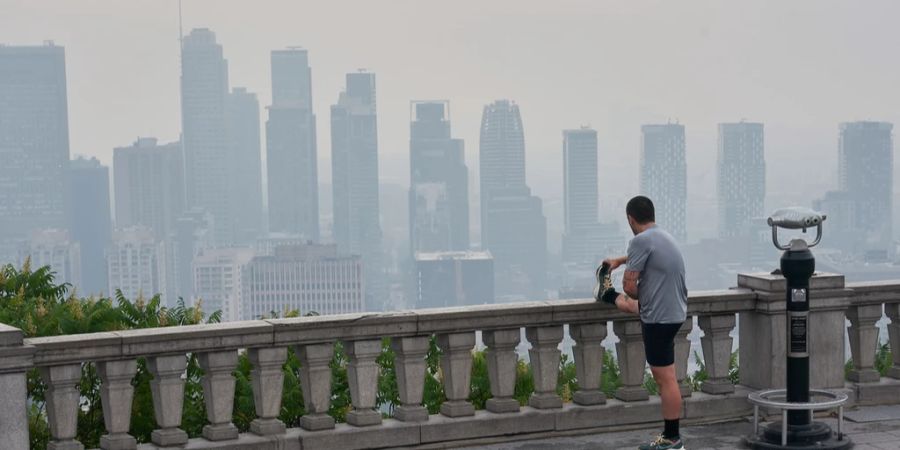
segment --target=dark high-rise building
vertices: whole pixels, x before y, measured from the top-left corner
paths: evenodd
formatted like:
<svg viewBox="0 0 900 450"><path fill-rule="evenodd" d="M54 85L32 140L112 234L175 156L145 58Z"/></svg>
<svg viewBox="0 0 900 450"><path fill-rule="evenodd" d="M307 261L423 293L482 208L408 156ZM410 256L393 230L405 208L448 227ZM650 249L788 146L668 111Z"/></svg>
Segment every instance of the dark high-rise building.
<svg viewBox="0 0 900 450"><path fill-rule="evenodd" d="M245 88L235 87L228 96L226 104L231 150L230 169L232 173L229 197L231 202L234 225L235 242L244 245L253 243L263 232L263 206L260 131L260 116L259 105L256 94L248 92Z"/></svg>
<svg viewBox="0 0 900 450"><path fill-rule="evenodd" d="M546 220L543 215L541 199L532 195L526 183L524 131L518 105L506 100L500 100L484 107L482 119L479 154L480 162L481 228L482 248L491 252L494 258L495 285L498 295L535 296L540 295L546 277L547 251Z"/></svg>
<svg viewBox="0 0 900 450"><path fill-rule="evenodd" d="M449 101L424 101L412 103L410 154L411 181L410 185L410 239L412 252L459 251L469 249L468 174L464 159L464 145L462 140L452 138L449 114Z"/></svg>
<svg viewBox="0 0 900 450"><path fill-rule="evenodd" d="M331 125L334 237L339 253L361 255L365 268L367 310L381 309L375 302L385 299L382 236L379 211L378 154L375 74L361 72L346 74L346 90L340 94L337 104L331 106Z"/></svg>
<svg viewBox="0 0 900 450"><path fill-rule="evenodd" d="M267 136L267 153L269 230L273 232L300 234L313 241L319 241L319 224L317 158L315 116L312 111L311 74L306 49L291 49L271 51L273 100L268 110L269 117L266 124Z"/></svg>
<svg viewBox="0 0 900 450"><path fill-rule="evenodd" d="M32 230L66 227L65 176L69 158L66 73L64 48L50 43L43 46L0 46L0 162L0 255L7 261L14 261L19 243L27 240Z"/></svg>
<svg viewBox="0 0 900 450"><path fill-rule="evenodd" d="M77 286L79 294L90 295L105 293L108 287L105 252L112 239L110 201L109 169L96 159L76 158L70 162L66 187L68 214L68 224L69 236L80 245L81 286Z"/></svg>
<svg viewBox="0 0 900 450"><path fill-rule="evenodd" d="M494 286L493 259L489 252L449 252L417 253L416 258L416 308L428 308L462 306L494 303Z"/></svg>
<svg viewBox="0 0 900 450"><path fill-rule="evenodd" d="M686 164L684 126L679 124L663 124L659 125L642 125L640 184L640 191L654 202L656 216L656 222L664 228L678 241L686 242L686 225L687 171Z"/></svg>
<svg viewBox="0 0 900 450"><path fill-rule="evenodd" d="M174 233L176 220L183 213L185 204L183 159L181 143L158 144L157 138L139 138L132 146L114 148L113 161L113 168L116 211L116 227L121 229L139 226L150 229L157 240L164 240Z"/></svg>
<svg viewBox="0 0 900 450"><path fill-rule="evenodd" d="M595 241L592 237L598 231L598 144L596 131L590 128L583 127L579 129L567 130L563 132L564 229L563 244L563 261L575 263L593 263L600 255L601 249L589 244Z"/></svg>
<svg viewBox="0 0 900 450"><path fill-rule="evenodd" d="M182 117L187 203L188 208L198 207L205 209L215 217L215 240L222 244L231 244L234 239L234 225L228 188L231 183L229 167L229 135L227 131L226 108L226 99L228 92L228 82L227 63L223 56L222 47L216 41L216 36L210 29L193 29L183 40L181 89L182 93Z"/></svg>
<svg viewBox="0 0 900 450"><path fill-rule="evenodd" d="M717 186L719 221L719 237L726 238L752 235L754 220L765 217L766 173L764 150L764 128L762 123L740 123L719 123L718 148L718 166Z"/></svg>
<svg viewBox="0 0 900 450"><path fill-rule="evenodd" d="M859 248L864 251L868 260L884 260L894 253L890 249L892 241L893 181L893 157L892 124L885 122L852 122L840 124L839 159L839 189L845 193L852 204L854 212L852 226L859 242Z"/></svg>

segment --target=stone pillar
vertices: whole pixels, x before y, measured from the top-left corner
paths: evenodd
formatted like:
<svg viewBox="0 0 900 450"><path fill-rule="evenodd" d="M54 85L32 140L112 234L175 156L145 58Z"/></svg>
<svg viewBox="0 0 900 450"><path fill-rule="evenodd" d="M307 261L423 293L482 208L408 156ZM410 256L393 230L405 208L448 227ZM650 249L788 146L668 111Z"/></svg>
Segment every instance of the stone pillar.
<svg viewBox="0 0 900 450"><path fill-rule="evenodd" d="M558 347L563 337L563 325L558 325L541 327L526 327L526 336L532 347L529 351L530 359L534 378L535 390L529 401L529 406L538 409L562 408L562 400L556 392L559 373L560 359L560 352Z"/></svg>
<svg viewBox="0 0 900 450"><path fill-rule="evenodd" d="M11 449L29 449L29 436L27 412L28 408L27 389L27 380L25 372L0 373L0 402L3 406L0 410L0 436L3 436L3 443Z"/></svg>
<svg viewBox="0 0 900 450"><path fill-rule="evenodd" d="M395 368L401 405L394 408L393 414L395 419L406 422L420 422L427 421L429 417L428 409L422 406L426 365L425 357L429 348L430 338L426 336L419 337L402 337L392 339L391 345L395 355Z"/></svg>
<svg viewBox="0 0 900 450"><path fill-rule="evenodd" d="M606 404L606 398L601 389L601 380L604 357L604 349L602 342L607 334L606 321L597 323L570 325L569 331L576 344L573 348L573 353L579 388L573 395L573 402L581 406Z"/></svg>
<svg viewBox="0 0 900 450"><path fill-rule="evenodd" d="M51 437L47 450L83 450L83 445L75 440L77 432L77 422L80 394L78 387L81 377L81 364L71 364L59 366L41 368L41 375L47 386L46 397L47 415Z"/></svg>
<svg viewBox="0 0 900 450"><path fill-rule="evenodd" d="M768 273L738 274L738 286L753 291L757 298L755 310L739 313L739 358L741 362L740 383L756 390L785 387L786 375L786 281L782 276ZM845 338L845 312L849 305L852 291L845 288L843 275L824 273L816 273L810 280L810 311L808 337L810 364L817 369L810 373L810 388L839 389L844 388Z"/></svg>
<svg viewBox="0 0 900 450"><path fill-rule="evenodd" d="M136 360L127 360L123 361L97 362L97 369L101 382L101 400L107 434L102 436L100 442L100 448L104 450L128 450L137 448L136 439L129 434L134 389L132 382L137 370Z"/></svg>
<svg viewBox="0 0 900 450"><path fill-rule="evenodd" d="M334 343L321 343L298 346L295 351L300 362L300 378L306 414L300 418L300 427L310 431L333 429L335 425L334 419L327 414L330 406L331 390L331 370L329 366L334 354Z"/></svg>
<svg viewBox="0 0 900 450"><path fill-rule="evenodd" d="M199 354L199 363L204 373L202 381L207 418L210 423L202 428L202 436L209 441L220 441L237 439L239 433L232 421L235 387L233 372L236 368L238 355L236 350L227 350Z"/></svg>
<svg viewBox="0 0 900 450"><path fill-rule="evenodd" d="M675 352L676 374L677 380L679 384L681 394L683 398L692 396L692 387L687 379L687 371L690 360L692 356L690 352L691 343L687 338L693 328L693 317L688 316L675 337Z"/></svg>
<svg viewBox="0 0 900 450"><path fill-rule="evenodd" d="M704 361L709 377L700 388L703 392L711 394L725 394L734 392L734 386L728 378L729 370L729 365L733 344L733 340L729 334L735 326L735 314L704 316L699 317L698 324L704 334L701 340L704 356Z"/></svg>
<svg viewBox="0 0 900 450"><path fill-rule="evenodd" d="M474 407L468 400L470 392L470 386L472 366L472 353L475 343L475 332L463 332L463 333L438 334L438 344L442 351L441 362L444 389L447 400L441 405L440 413L448 417L474 416Z"/></svg>
<svg viewBox="0 0 900 450"><path fill-rule="evenodd" d="M880 381L880 376L874 367L875 358L878 342L878 330L875 324L882 317L882 305L878 305L850 306L847 311L846 315L851 324L848 331L852 357L853 367L848 376L849 380L859 383Z"/></svg>
<svg viewBox="0 0 900 450"><path fill-rule="evenodd" d="M890 303L885 305L885 311L891 322L888 326L889 339L892 352L892 357L893 363L887 374L890 378L900 379L900 303Z"/></svg>
<svg viewBox="0 0 900 450"><path fill-rule="evenodd" d="M154 408L154 415L159 429L153 431L151 435L151 443L161 447L185 445L188 440L187 434L179 427L182 422L184 390L185 381L183 378L187 364L186 356L182 355L151 357L147 359L148 369L154 377L150 384Z"/></svg>
<svg viewBox="0 0 900 450"><path fill-rule="evenodd" d="M623 384L614 394L617 399L629 402L634 401L649 400L649 394L643 385L646 363L641 324L640 320L614 321L614 331L619 340L616 347L621 380Z"/></svg>
<svg viewBox="0 0 900 450"><path fill-rule="evenodd" d="M517 372L518 356L516 352L516 347L520 341L520 328L483 331L483 340L487 348L485 353L487 364L492 398L486 401L486 410L495 413L519 412L520 408L519 402L513 398Z"/></svg>
<svg viewBox="0 0 900 450"><path fill-rule="evenodd" d="M347 374L353 410L347 413L346 420L348 424L356 426L366 426L382 424L381 414L375 410L378 385L379 368L376 361L382 350L382 343L381 339L347 342L344 347L349 359Z"/></svg>
<svg viewBox="0 0 900 450"><path fill-rule="evenodd" d="M250 431L258 435L277 435L285 433L286 427L278 418L281 409L284 377L283 367L287 359L287 347L275 347L273 348L254 348L248 350L248 358L253 367L251 374L251 380L254 398L255 409L257 417L250 423Z"/></svg>

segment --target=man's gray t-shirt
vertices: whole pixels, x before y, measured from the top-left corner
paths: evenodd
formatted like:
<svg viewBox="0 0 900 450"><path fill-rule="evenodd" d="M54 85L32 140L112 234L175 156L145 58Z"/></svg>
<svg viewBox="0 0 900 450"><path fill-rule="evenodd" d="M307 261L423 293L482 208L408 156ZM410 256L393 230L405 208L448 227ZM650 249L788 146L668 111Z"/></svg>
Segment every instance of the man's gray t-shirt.
<svg viewBox="0 0 900 450"><path fill-rule="evenodd" d="M686 321L687 299L687 290L685 282L685 269L682 255L673 237L669 233L654 225L632 238L629 244L627 254L627 271L639 272L638 290L641 321L645 323L680 323Z"/></svg>

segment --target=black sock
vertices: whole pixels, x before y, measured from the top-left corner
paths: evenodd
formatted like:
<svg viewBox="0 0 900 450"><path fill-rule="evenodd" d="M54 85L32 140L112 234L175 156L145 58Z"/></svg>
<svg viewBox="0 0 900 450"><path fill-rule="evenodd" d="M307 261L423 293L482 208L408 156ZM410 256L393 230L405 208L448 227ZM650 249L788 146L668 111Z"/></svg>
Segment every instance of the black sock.
<svg viewBox="0 0 900 450"><path fill-rule="evenodd" d="M664 430L663 437L670 440L674 440L680 437L679 434L679 419L672 420L665 420L665 426Z"/></svg>

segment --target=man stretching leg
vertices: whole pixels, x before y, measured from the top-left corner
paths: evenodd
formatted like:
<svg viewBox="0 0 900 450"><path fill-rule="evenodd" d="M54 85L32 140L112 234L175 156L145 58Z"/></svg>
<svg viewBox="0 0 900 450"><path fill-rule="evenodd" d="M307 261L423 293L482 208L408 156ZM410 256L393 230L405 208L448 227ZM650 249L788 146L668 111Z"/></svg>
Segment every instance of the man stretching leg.
<svg viewBox="0 0 900 450"><path fill-rule="evenodd" d="M683 257L672 236L655 224L655 213L652 201L646 197L638 196L629 201L626 208L627 221L635 236L629 243L627 256L603 260L603 268L598 271L598 278L627 263L623 284L624 295L616 292L614 288L603 288L604 280L599 280L599 288L596 293L597 299L616 306L619 310L640 315L646 358L659 389L662 406L662 414L665 421L663 433L650 443L640 446L641 450L672 450L684 448L679 431L679 422L682 403L674 363L674 338L686 319L687 295Z"/></svg>

